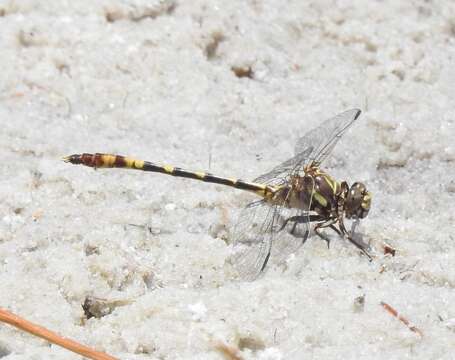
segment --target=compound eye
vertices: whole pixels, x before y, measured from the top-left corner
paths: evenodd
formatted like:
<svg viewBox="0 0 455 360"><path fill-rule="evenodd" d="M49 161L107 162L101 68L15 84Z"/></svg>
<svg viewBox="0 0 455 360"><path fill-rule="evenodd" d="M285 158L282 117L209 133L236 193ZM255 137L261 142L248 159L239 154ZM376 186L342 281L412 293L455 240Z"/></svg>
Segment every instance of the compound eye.
<svg viewBox="0 0 455 360"><path fill-rule="evenodd" d="M362 194L362 199L361 206L363 210L369 211L371 204L371 194L367 191L365 190Z"/></svg>
<svg viewBox="0 0 455 360"><path fill-rule="evenodd" d="M365 187L360 183L354 183L351 187L348 196L348 202L351 202L352 205L356 205L356 207L359 205L361 200L363 196L363 192L365 191Z"/></svg>
<svg viewBox="0 0 455 360"><path fill-rule="evenodd" d="M359 210L359 217L362 218L366 217L367 216L370 209L371 203L371 194L367 191L365 187L364 188L363 192L362 190L362 195Z"/></svg>
<svg viewBox="0 0 455 360"><path fill-rule="evenodd" d="M366 217L369 211L370 205L371 197L364 184L360 183L354 183L349 190L348 195L346 201L346 216L349 218L362 218Z"/></svg>

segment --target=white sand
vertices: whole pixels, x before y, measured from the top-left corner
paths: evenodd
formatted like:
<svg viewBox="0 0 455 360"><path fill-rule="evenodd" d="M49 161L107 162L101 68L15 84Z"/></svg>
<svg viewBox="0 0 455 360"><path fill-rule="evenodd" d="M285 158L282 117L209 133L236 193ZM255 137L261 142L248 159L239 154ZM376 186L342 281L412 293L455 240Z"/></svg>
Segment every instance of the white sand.
<svg viewBox="0 0 455 360"><path fill-rule="evenodd" d="M127 1L6 1L0 1L0 306L121 359L222 359L213 346L219 341L242 349L245 359L453 359L455 346L455 3L450 1L336 1ZM376 248L376 259L371 264L344 240L333 241L330 249L314 237L284 266L271 265L266 275L254 282L233 282L227 265L229 230L235 222L235 213L255 196L227 188L154 174L119 170L93 170L60 162L61 156L81 152L113 152L249 180L291 156L296 139L328 117L355 106L364 110L361 118L339 144L325 166L341 180L365 182L374 196L372 210L360 229ZM73 354L0 324L0 359L79 359ZM85 321L81 305L88 295L114 302L109 315ZM393 306L424 333L423 339L380 307L381 300ZM384 240L398 249L395 257L383 256L380 245ZM360 295L365 295L364 307L354 305Z"/></svg>

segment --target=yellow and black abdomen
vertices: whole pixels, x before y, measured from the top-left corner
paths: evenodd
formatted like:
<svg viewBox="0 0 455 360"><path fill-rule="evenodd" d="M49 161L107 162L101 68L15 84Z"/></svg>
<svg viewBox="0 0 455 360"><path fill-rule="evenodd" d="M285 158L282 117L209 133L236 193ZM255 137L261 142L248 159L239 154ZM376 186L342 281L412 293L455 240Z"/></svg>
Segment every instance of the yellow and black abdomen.
<svg viewBox="0 0 455 360"><path fill-rule="evenodd" d="M267 198L272 196L276 189L270 186L262 184L247 182L239 179L235 179L216 176L206 172L196 172L187 170L169 165L159 165L151 162L136 159L119 155L96 153L94 154L84 153L71 155L63 158L64 161L74 164L79 164L94 168L123 168L140 170L144 171L161 173L177 177L193 179L205 182L228 186L247 191L253 192L259 195Z"/></svg>
<svg viewBox="0 0 455 360"><path fill-rule="evenodd" d="M76 154L68 156L63 158L64 161L73 164L79 164L90 167L95 168L125 168L143 170L144 165L145 161L139 160L118 155L96 153L94 154L84 153L82 154Z"/></svg>

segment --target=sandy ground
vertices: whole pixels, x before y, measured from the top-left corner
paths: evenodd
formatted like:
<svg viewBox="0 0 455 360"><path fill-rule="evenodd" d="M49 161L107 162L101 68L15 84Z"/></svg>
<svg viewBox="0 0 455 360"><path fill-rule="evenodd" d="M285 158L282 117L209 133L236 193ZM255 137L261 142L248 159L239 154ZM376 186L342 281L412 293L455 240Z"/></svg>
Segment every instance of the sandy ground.
<svg viewBox="0 0 455 360"><path fill-rule="evenodd" d="M0 5L0 306L82 342L123 359L223 359L215 347L219 341L240 350L244 359L453 359L455 348L455 65L455 3L451 1L139 1L4 1ZM142 172L90 169L62 163L61 156L82 152L112 152L248 180L291 156L296 139L328 117L355 106L364 110L361 118L339 143L325 168L341 180L365 182L373 195L372 210L360 228L373 247L376 260L370 262L342 239L333 240L330 248L314 237L284 264L272 264L264 276L253 282L234 281L228 262L230 233L238 211L255 196L230 188ZM0 359L75 359L79 357L11 328L0 324ZM391 305L423 332L423 338L385 311L381 301ZM95 303L90 309L96 316L88 319L81 306L90 296ZM383 254L383 241L398 249L395 257Z"/></svg>

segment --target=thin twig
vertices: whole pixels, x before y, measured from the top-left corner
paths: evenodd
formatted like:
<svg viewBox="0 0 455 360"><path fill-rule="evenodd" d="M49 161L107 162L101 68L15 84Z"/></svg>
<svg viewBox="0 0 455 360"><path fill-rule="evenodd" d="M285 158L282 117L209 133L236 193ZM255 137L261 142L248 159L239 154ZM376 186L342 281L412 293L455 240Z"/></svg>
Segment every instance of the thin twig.
<svg viewBox="0 0 455 360"><path fill-rule="evenodd" d="M423 337L423 332L415 326L412 325L409 320L408 320L403 316L398 313L398 311L388 304L384 302L380 302L381 306L388 312L393 316L397 318L404 324L413 332L418 334L421 337Z"/></svg>
<svg viewBox="0 0 455 360"><path fill-rule="evenodd" d="M90 359L97 360L117 360L117 359L107 354L91 349L70 339L65 338L45 328L30 322L4 309L0 308L0 321L11 325L19 329L46 340L52 343L65 348L71 351Z"/></svg>

